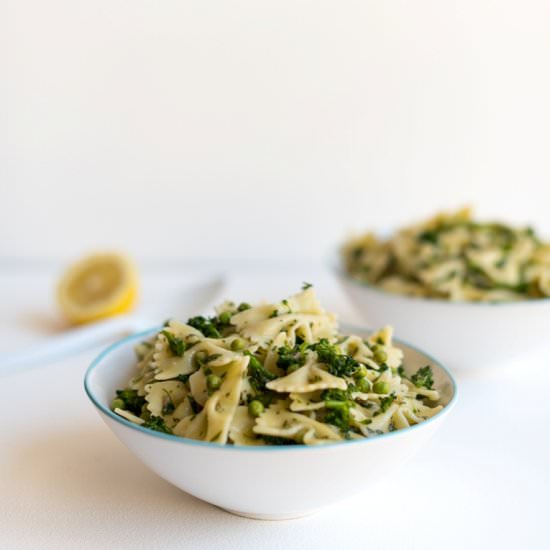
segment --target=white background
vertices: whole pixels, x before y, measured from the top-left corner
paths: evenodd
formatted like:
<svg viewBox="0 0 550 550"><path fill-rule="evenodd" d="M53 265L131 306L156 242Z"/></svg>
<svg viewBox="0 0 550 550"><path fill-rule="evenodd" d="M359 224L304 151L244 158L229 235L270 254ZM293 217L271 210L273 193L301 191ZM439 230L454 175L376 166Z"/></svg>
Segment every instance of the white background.
<svg viewBox="0 0 550 550"><path fill-rule="evenodd" d="M178 297L196 298L192 285L184 285L193 265L202 267L194 275L200 282L230 269L240 288L227 296L278 299L295 290L303 280L315 282L324 304L347 321L361 322L321 262L348 231L369 227L388 227L467 202L477 206L480 215L532 223L550 236L550 3L545 0L338 0L0 0L0 351L30 350L64 329L53 302L53 291L62 263L94 247L121 247L143 261L142 313L161 319L191 311ZM547 436L549 401L533 393L533 386L548 387L548 361L522 362L512 368L474 376L457 373L461 399L447 424L408 466L362 496L301 522L267 523L232 517L175 489L144 468L108 431L82 392L82 374L99 347L31 371L4 375L0 381L0 417L5 420L0 442L0 548L189 548L457 548L549 548L547 522L550 451ZM177 266L153 260L191 260Z"/></svg>
<svg viewBox="0 0 550 550"><path fill-rule="evenodd" d="M3 0L0 9L0 259L69 259L91 248L118 246L144 259L249 258L321 259L351 229L392 226L430 213L436 208L473 203L481 214L532 223L550 233L547 205L550 198L550 4L544 0L382 1L131 0Z"/></svg>

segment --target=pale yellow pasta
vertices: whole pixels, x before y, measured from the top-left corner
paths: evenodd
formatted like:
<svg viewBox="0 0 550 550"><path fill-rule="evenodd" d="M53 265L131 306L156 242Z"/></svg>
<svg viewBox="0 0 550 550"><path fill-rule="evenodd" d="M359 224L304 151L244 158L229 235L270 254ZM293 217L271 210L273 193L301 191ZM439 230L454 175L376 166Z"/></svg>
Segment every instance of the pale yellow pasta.
<svg viewBox="0 0 550 550"><path fill-rule="evenodd" d="M407 427L424 420L440 410L438 390L433 387L432 373L428 365L410 377L402 370L403 352L393 344L392 327L385 327L365 338L355 335L339 335L335 316L322 308L312 288L307 289L279 303L251 306L226 302L217 308L217 315L211 318L197 317L190 319L187 324L172 320L150 340L138 346L138 371L125 390L119 390L113 404L114 411L127 420L151 429L194 440L237 445L298 444L313 445L368 437Z"/></svg>
<svg viewBox="0 0 550 550"><path fill-rule="evenodd" d="M342 248L342 258L346 269L355 279L378 286L385 291L419 297L439 298L455 301L506 301L550 297L550 244L543 244L531 228L516 228L499 223L482 223L472 220L470 209L463 209L453 213L442 213L424 222L400 229L390 239L380 239L371 233L350 239Z"/></svg>

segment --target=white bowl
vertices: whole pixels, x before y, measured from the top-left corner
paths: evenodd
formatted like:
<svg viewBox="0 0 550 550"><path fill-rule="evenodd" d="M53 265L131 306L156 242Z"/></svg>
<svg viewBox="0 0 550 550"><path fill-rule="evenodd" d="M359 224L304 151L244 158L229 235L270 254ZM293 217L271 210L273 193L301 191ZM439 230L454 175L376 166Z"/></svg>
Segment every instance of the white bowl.
<svg viewBox="0 0 550 550"><path fill-rule="evenodd" d="M358 281L345 272L342 267L336 267L335 271L349 297L369 325L373 327L392 325L399 336L418 345L453 369L466 370L493 368L498 367L519 357L542 351L548 346L550 330L550 298L498 303L468 302L454 302L437 299L412 297L388 292L369 284Z"/></svg>
<svg viewBox="0 0 550 550"><path fill-rule="evenodd" d="M111 346L96 359L87 370L84 383L87 394L110 429L143 463L160 476L186 492L235 514L258 519L288 519L309 515L319 509L362 491L371 483L394 471L412 456L432 435L448 415L456 399L456 385L450 373L433 359L411 346L398 342L405 355L405 370L412 372L427 364L432 365L435 386L441 393L443 409L432 418L412 427L367 439L315 446L284 446L240 447L192 440L152 431L127 421L111 411L109 405L115 394L115 390L125 386L135 370L134 344L159 330L157 328L127 338ZM365 335L369 331L353 331Z"/></svg>

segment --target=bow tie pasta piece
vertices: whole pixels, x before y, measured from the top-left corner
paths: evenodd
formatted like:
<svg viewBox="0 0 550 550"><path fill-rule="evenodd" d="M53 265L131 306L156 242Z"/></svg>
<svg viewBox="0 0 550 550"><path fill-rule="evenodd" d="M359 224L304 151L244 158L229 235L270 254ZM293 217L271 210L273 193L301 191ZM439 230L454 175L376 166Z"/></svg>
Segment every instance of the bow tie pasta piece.
<svg viewBox="0 0 550 550"><path fill-rule="evenodd" d="M257 306L233 316L230 323L235 326L236 330L252 341L265 345L271 343L277 335L284 332L287 336L288 343L294 345L298 337L307 342L312 342L318 339L334 337L337 329L335 316L323 310L320 305L312 288L310 288L278 304L268 304Z"/></svg>
<svg viewBox="0 0 550 550"><path fill-rule="evenodd" d="M199 413L187 416L180 421L173 429L173 434L182 437L195 440L204 440L206 434L207 422L205 411L204 410Z"/></svg>
<svg viewBox="0 0 550 550"><path fill-rule="evenodd" d="M292 345L296 342L298 337L305 342L311 343L321 338L329 338L335 335L333 318L326 316L318 316L307 314L298 314L290 313L272 317L247 326L242 329L242 335L254 342L266 345L273 341L279 333L286 333L288 342Z"/></svg>
<svg viewBox="0 0 550 550"><path fill-rule="evenodd" d="M194 368L190 354L185 351L199 339L203 338L202 334L194 328L176 321L170 321L168 326L158 334L155 344L155 349L152 361L152 366L155 371L155 378L158 380L165 380L193 372Z"/></svg>
<svg viewBox="0 0 550 550"><path fill-rule="evenodd" d="M147 402L147 408L152 415L157 416L169 415L175 411L177 406L186 398L187 392L185 385L180 381L173 381L156 382L145 386L146 395L145 398Z"/></svg>
<svg viewBox="0 0 550 550"><path fill-rule="evenodd" d="M214 392L203 401L204 407L200 413L189 418L184 418L174 429L174 433L187 437L226 444L230 426L239 403L244 373L248 364L248 356L235 361L229 365L219 389ZM193 392L193 396L197 401L203 397ZM203 372L199 370L193 377Z"/></svg>
<svg viewBox="0 0 550 550"><path fill-rule="evenodd" d="M231 423L229 431L229 439L236 445L266 445L265 441L261 439L254 433L253 428L255 424L255 419L249 415L248 407L244 406L239 406L236 410Z"/></svg>
<svg viewBox="0 0 550 550"><path fill-rule="evenodd" d="M207 428L205 438L208 441L214 441L220 443L226 443L231 422L238 406L243 379L243 375L248 364L248 358L243 358L242 360L233 362L228 369L226 375L220 388L209 397L204 406L203 412L206 414L207 424Z"/></svg>
<svg viewBox="0 0 550 550"><path fill-rule="evenodd" d="M289 407L292 412L298 412L322 409L325 405L324 401L320 398L321 392L317 391L306 393L291 393L289 395L291 402Z"/></svg>
<svg viewBox="0 0 550 550"><path fill-rule="evenodd" d="M255 433L275 437L279 437L293 440L300 443L313 444L325 443L343 439L337 432L328 425L317 421L304 415L283 410L279 407L270 407L259 417L253 429Z"/></svg>
<svg viewBox="0 0 550 550"><path fill-rule="evenodd" d="M266 387L271 390L281 393L308 393L317 390L330 389L332 388L344 390L348 387L344 379L333 375L322 369L316 364L310 362L287 376L277 379L267 383Z"/></svg>
<svg viewBox="0 0 550 550"><path fill-rule="evenodd" d="M373 359L373 352L363 339L358 336L353 335L348 337L342 342L339 345L343 352L349 355L354 359L362 363Z"/></svg>
<svg viewBox="0 0 550 550"><path fill-rule="evenodd" d="M114 410L115 413L129 421L136 424L141 425L145 424L145 420L124 409L116 408Z"/></svg>

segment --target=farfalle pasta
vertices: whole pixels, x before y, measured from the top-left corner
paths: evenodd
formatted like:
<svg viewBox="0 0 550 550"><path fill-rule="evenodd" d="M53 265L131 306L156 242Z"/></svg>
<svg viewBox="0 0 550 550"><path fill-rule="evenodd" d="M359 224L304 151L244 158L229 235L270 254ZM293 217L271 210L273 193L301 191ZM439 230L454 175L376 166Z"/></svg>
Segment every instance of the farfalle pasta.
<svg viewBox="0 0 550 550"><path fill-rule="evenodd" d="M473 220L469 208L450 214L442 213L425 222L401 229L388 239L380 239L370 232L347 241L342 250L343 263L348 273L355 279L377 286L386 291L420 297L436 298L454 301L484 301L495 302L542 298L550 296L550 243L543 243L537 236L532 228L515 228L499 223L481 223Z"/></svg>
<svg viewBox="0 0 550 550"><path fill-rule="evenodd" d="M151 429L190 439L237 445L310 445L371 437L422 422L441 410L439 392L433 388L432 370L428 365L409 377L403 367L403 352L392 343L392 328L386 327L366 339L356 335L339 335L336 317L321 307L312 288L308 286L298 294L275 304L250 305L227 302L218 308L214 318L193 317L186 324L171 320L153 337L137 346L137 372L125 389L118 390L112 405L114 412L127 420Z"/></svg>

